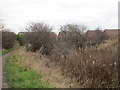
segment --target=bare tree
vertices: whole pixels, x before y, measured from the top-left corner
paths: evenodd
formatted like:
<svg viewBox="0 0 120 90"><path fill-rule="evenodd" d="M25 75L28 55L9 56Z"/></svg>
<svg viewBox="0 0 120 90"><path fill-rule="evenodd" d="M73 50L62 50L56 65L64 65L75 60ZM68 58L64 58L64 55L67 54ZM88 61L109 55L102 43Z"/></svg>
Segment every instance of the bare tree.
<svg viewBox="0 0 120 90"><path fill-rule="evenodd" d="M82 50L85 46L85 42L86 40L83 34L83 32L85 29L85 27L80 26L82 25L70 24L66 24L68 25L61 26L60 30L61 30L59 34L60 40L58 40L58 42L56 46L55 53L56 56L53 57L57 57L57 58L62 56L62 58L63 56L65 60L66 59L71 51L73 50L77 51L81 50L82 52Z"/></svg>
<svg viewBox="0 0 120 90"><path fill-rule="evenodd" d="M65 41L69 46L70 48L72 46L76 48L77 49L84 47L84 45L85 39L83 35L83 31L84 31L86 27L78 25L72 24L68 24L66 25L62 27L61 26L61 30L65 32L65 37L63 38Z"/></svg>
<svg viewBox="0 0 120 90"><path fill-rule="evenodd" d="M25 37L26 43L30 45L30 50L34 52L38 50L44 54L50 54L51 51L53 47L53 38L51 38L51 32L52 28L50 28L47 24L41 23L31 23L27 29L26 29L28 33L26 33Z"/></svg>

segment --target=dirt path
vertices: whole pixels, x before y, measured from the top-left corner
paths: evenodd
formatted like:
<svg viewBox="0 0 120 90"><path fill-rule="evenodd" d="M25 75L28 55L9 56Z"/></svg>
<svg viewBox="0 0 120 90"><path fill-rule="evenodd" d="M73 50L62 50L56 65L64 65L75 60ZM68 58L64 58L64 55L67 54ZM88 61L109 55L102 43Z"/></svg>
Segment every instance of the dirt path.
<svg viewBox="0 0 120 90"><path fill-rule="evenodd" d="M0 67L1 65L0 69L0 73L2 84L1 83L2 86L0 87L4 88L8 88L9 87L6 81L5 73L4 68L4 66L8 57L13 54L11 53L13 52L6 54L1 57L0 58Z"/></svg>

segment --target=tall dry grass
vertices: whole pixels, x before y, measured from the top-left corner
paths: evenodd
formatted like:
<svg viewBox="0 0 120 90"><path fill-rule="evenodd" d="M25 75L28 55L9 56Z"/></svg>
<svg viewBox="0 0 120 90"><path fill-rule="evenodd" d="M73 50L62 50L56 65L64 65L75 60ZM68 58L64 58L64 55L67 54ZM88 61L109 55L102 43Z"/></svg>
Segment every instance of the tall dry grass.
<svg viewBox="0 0 120 90"><path fill-rule="evenodd" d="M61 71L63 75L65 75L73 80L78 83L80 88L84 88L82 87L89 88L96 88L117 87L118 85L118 72L117 68L118 56L118 41L113 41L106 44L100 45L96 47L97 46L89 47L85 48L83 52L77 51L79 52L77 52L72 49L73 50L69 50L69 52L66 57L65 59L63 54L62 56L62 49L57 47L53 52L52 56L52 60L57 63L55 64L61 66Z"/></svg>

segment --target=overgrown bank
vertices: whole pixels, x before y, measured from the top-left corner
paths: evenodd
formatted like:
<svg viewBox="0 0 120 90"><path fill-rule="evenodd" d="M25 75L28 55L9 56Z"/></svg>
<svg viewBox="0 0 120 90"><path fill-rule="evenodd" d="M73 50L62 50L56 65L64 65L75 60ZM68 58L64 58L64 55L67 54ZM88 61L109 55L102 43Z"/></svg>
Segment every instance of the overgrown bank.
<svg viewBox="0 0 120 90"><path fill-rule="evenodd" d="M79 51L76 52L76 51L72 49L69 49L69 51L65 58L62 53L62 52L66 50L59 48L57 48L55 49L53 54L52 59L51 57L52 62L56 62L56 66L57 65L61 66L61 70L62 74L68 77L73 81L77 82L78 86L78 87L83 88L114 88L118 87L118 70L117 66L118 58L118 41L111 41L111 42L104 44L99 44L98 46L86 47L83 52Z"/></svg>
<svg viewBox="0 0 120 90"><path fill-rule="evenodd" d="M52 38L50 35L51 29L47 26L41 23L34 23L26 30L28 31L25 36L26 36L26 47L27 51L38 52L40 56L41 54L49 57L50 59L49 63L50 62L55 63L55 65L61 67L62 76L63 75L69 77L71 80L77 83L77 86L75 87L86 88L106 88L114 87L114 88L118 86L118 74L117 70L118 70L117 66L118 56L118 39L116 42L117 37L116 36L113 40L112 38L112 42L107 43L106 41L111 40L105 35L98 29L95 32L94 36L92 35L87 34L83 32L84 28L78 25L74 25L70 24L63 26L60 28L61 32L59 34L57 38L51 39ZM103 47L100 46L103 45ZM49 66L48 63L47 66ZM75 86L70 86L73 87Z"/></svg>
<svg viewBox="0 0 120 90"><path fill-rule="evenodd" d="M15 52L8 60L6 64L6 69L5 67L7 79L8 83L11 88L53 88L53 86L49 84L50 83L44 80L43 79L44 75L40 73L39 73L31 68L25 63L23 65L23 60L28 60L30 59L26 56L21 56L19 53Z"/></svg>

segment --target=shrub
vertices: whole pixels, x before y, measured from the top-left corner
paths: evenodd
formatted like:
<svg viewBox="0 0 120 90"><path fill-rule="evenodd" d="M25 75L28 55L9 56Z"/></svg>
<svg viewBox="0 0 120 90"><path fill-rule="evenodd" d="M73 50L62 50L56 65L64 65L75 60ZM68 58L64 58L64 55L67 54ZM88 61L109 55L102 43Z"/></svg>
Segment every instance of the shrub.
<svg viewBox="0 0 120 90"><path fill-rule="evenodd" d="M47 25L43 23L30 23L32 24L28 27L30 28L27 28L28 33L24 36L26 36L26 42L28 46L29 44L30 48L28 49L34 52L38 50L40 52L47 55L48 53L49 55L53 47L54 41L52 37L51 36L51 32L52 28L51 28Z"/></svg>
<svg viewBox="0 0 120 90"><path fill-rule="evenodd" d="M2 48L7 49L9 49L13 47L15 43L16 38L15 37L15 33L8 31L2 31Z"/></svg>

